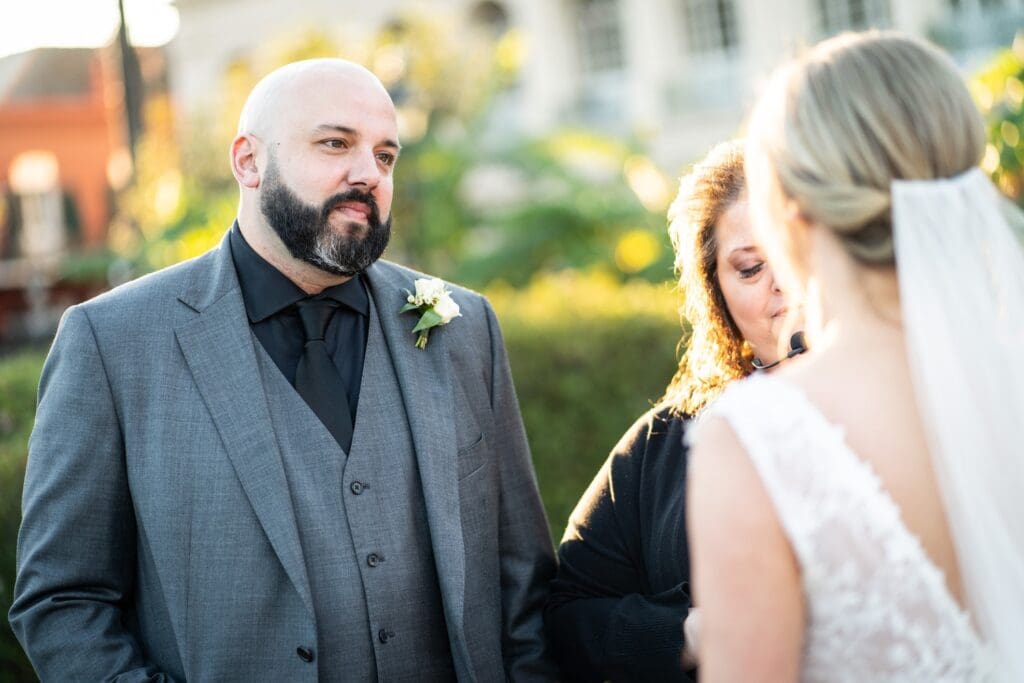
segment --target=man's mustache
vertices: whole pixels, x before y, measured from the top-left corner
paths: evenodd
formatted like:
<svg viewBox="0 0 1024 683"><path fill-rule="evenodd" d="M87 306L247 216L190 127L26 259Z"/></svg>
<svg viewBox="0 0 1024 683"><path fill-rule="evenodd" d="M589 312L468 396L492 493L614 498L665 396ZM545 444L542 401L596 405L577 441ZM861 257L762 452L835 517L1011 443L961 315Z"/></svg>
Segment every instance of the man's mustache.
<svg viewBox="0 0 1024 683"><path fill-rule="evenodd" d="M326 221L331 211L340 205L347 202L359 202L364 204L369 208L370 212L369 219L370 223L375 225L380 223L380 216L378 206L372 194L356 189L353 189L337 194L331 197L324 202L321 214L321 220Z"/></svg>

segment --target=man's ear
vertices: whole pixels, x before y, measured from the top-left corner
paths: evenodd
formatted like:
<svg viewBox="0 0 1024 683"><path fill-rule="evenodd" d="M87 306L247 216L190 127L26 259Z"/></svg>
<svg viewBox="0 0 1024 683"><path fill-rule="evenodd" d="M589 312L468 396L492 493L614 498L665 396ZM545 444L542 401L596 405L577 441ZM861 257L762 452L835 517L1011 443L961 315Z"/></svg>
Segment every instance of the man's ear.
<svg viewBox="0 0 1024 683"><path fill-rule="evenodd" d="M232 141L230 152L230 160L233 173L238 183L244 188L255 189L259 186L261 179L261 173L257 166L256 159L256 141L248 135L242 133Z"/></svg>

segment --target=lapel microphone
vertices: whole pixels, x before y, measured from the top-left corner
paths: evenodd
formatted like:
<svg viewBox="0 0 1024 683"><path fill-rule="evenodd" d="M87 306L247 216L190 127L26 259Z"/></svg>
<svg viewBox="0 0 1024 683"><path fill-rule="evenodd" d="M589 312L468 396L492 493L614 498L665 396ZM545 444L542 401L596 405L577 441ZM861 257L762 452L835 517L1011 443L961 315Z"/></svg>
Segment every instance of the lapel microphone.
<svg viewBox="0 0 1024 683"><path fill-rule="evenodd" d="M791 336L790 341L790 350L785 357L769 364L765 364L759 359L755 357L752 361L752 365L756 371L761 371L770 369L780 364L784 361L790 359L807 351L804 335L803 331L798 331Z"/></svg>

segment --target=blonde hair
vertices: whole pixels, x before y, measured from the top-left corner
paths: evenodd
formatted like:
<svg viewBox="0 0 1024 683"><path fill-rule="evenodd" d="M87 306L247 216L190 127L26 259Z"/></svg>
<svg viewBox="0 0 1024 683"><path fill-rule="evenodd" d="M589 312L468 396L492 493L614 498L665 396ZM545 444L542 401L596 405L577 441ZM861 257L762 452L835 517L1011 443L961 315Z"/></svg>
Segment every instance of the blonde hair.
<svg viewBox="0 0 1024 683"><path fill-rule="evenodd" d="M730 381L746 376L753 370L751 349L744 341L729 311L718 280L716 225L724 213L742 198L745 190L743 145L739 140L719 144L681 180L679 192L669 211L669 233L675 252L675 267L684 301L681 311L691 326L690 336L679 343L686 346L675 375L667 388L661 404L671 406L678 414L693 415L719 394Z"/></svg>
<svg viewBox="0 0 1024 683"><path fill-rule="evenodd" d="M893 264L890 185L894 179L934 179L955 176L978 164L984 149L984 124L958 71L948 56L926 43L894 32L871 31L841 35L818 44L806 56L782 67L773 77L751 116L748 156L768 163L751 165L751 183L773 182L785 197L794 200L803 216L834 231L854 259L872 266ZM792 254L792 235L778 234L785 253Z"/></svg>

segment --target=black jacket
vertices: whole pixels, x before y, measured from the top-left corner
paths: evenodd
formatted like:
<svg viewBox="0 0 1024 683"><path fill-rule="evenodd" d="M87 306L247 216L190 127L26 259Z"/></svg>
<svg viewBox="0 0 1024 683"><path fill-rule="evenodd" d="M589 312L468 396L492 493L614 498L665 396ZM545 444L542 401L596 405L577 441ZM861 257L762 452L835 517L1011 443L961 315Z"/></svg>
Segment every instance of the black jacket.
<svg viewBox="0 0 1024 683"><path fill-rule="evenodd" d="M560 564L544 614L548 636L566 679L573 681L693 681L682 668L683 621L690 606L688 555L685 522L685 480L687 452L682 439L688 421L664 408L653 410L641 416L620 440L573 512L558 552Z"/></svg>

